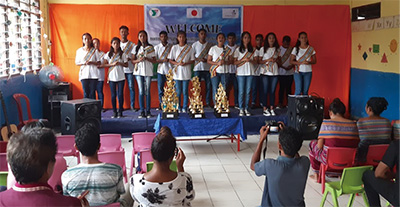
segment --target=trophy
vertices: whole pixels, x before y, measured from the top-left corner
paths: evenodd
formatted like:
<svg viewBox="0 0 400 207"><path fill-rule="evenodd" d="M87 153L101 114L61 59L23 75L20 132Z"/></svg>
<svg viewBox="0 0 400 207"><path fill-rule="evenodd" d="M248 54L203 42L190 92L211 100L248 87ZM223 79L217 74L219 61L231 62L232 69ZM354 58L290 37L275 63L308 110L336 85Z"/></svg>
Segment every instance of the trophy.
<svg viewBox="0 0 400 207"><path fill-rule="evenodd" d="M196 75L192 80L192 87L191 91L192 93L192 97L190 97L189 114L191 117L192 118L203 118L205 117L204 112L202 99L201 92L201 88L199 79Z"/></svg>
<svg viewBox="0 0 400 207"><path fill-rule="evenodd" d="M167 81L166 82L166 86L164 86L164 94L162 98L162 112L163 110L162 117L164 119L177 119L179 114L178 113L178 109L179 105L178 103L178 99L175 88L175 82L173 79L173 75L172 70L171 68L166 76Z"/></svg>
<svg viewBox="0 0 400 207"><path fill-rule="evenodd" d="M220 82L218 89L217 90L217 91L215 99L214 113L217 118L225 118L230 116L229 102L224 88Z"/></svg>

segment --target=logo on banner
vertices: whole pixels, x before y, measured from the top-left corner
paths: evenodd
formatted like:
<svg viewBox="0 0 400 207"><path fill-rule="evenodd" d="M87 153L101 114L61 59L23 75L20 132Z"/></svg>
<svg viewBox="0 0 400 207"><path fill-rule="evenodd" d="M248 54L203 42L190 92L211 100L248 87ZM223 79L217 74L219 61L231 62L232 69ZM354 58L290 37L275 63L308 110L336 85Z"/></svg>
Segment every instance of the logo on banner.
<svg viewBox="0 0 400 207"><path fill-rule="evenodd" d="M237 8L223 8L222 11L222 18L230 19L234 19L239 18L239 9Z"/></svg>
<svg viewBox="0 0 400 207"><path fill-rule="evenodd" d="M161 10L157 8L151 8L149 11L149 15L154 18L156 18L160 16L161 14Z"/></svg>
<svg viewBox="0 0 400 207"><path fill-rule="evenodd" d="M202 8L187 8L187 18L202 18Z"/></svg>

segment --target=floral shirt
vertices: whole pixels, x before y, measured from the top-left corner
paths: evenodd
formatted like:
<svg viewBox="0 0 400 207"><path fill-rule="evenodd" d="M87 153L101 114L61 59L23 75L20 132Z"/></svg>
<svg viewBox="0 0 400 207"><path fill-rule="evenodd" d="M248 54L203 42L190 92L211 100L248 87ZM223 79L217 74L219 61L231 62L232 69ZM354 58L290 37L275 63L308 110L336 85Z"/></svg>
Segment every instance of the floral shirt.
<svg viewBox="0 0 400 207"><path fill-rule="evenodd" d="M137 174L130 178L130 188L131 194L135 201L139 203L138 207L145 207L168 206L184 206L186 207L191 206L190 201L194 200L195 192L194 194L193 184L191 176L187 173L183 172L178 172L177 176L174 180L167 182L161 183L157 183L146 181L143 174Z"/></svg>

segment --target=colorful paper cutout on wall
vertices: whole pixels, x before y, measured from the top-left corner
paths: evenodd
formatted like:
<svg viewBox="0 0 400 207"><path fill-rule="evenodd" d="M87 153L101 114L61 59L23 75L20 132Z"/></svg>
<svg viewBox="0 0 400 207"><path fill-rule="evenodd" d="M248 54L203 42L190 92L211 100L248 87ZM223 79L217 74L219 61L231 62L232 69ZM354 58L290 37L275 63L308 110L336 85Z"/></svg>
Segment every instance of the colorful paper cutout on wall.
<svg viewBox="0 0 400 207"><path fill-rule="evenodd" d="M362 47L360 43L358 45L358 50L360 51Z"/></svg>
<svg viewBox="0 0 400 207"><path fill-rule="evenodd" d="M370 52L372 52L372 48L370 46L369 51Z"/></svg>
<svg viewBox="0 0 400 207"><path fill-rule="evenodd" d="M379 49L380 51L379 46L378 44L373 44L373 53L379 53Z"/></svg>
<svg viewBox="0 0 400 207"><path fill-rule="evenodd" d="M385 53L384 53L381 60L381 63L388 63L388 61Z"/></svg>
<svg viewBox="0 0 400 207"><path fill-rule="evenodd" d="M398 45L398 44L397 40L393 39L392 39L390 43L390 49L392 53L395 53L397 49Z"/></svg>
<svg viewBox="0 0 400 207"><path fill-rule="evenodd" d="M362 56L364 60L366 60L368 56L366 52L364 52Z"/></svg>

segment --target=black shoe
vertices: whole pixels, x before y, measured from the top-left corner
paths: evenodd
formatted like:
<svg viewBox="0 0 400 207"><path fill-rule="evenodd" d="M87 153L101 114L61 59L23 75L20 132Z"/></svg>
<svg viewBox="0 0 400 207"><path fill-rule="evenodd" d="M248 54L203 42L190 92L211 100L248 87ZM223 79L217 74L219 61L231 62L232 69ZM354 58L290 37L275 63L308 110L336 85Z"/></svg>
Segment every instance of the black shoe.
<svg viewBox="0 0 400 207"><path fill-rule="evenodd" d="M152 116L150 112L151 111L147 112L146 116L147 118L151 118Z"/></svg>
<svg viewBox="0 0 400 207"><path fill-rule="evenodd" d="M103 113L107 111L107 109L102 108L102 111Z"/></svg>
<svg viewBox="0 0 400 207"><path fill-rule="evenodd" d="M139 114L138 118L140 119L145 117L145 112L143 111Z"/></svg>
<svg viewBox="0 0 400 207"><path fill-rule="evenodd" d="M113 116L112 114L111 118L117 118L118 117L117 112L113 112Z"/></svg>
<svg viewBox="0 0 400 207"><path fill-rule="evenodd" d="M119 118L123 117L122 111L117 113L117 118Z"/></svg>

